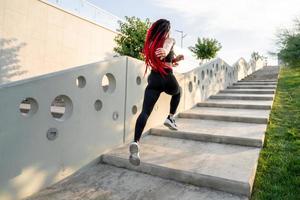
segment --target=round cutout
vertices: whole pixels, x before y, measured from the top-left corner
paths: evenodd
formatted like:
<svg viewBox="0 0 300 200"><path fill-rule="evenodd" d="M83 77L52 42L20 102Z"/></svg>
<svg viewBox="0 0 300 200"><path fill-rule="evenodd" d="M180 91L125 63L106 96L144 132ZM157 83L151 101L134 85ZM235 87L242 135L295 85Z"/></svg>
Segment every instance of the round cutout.
<svg viewBox="0 0 300 200"><path fill-rule="evenodd" d="M203 71L202 70L201 75L202 80L204 80L205 76L205 72Z"/></svg>
<svg viewBox="0 0 300 200"><path fill-rule="evenodd" d="M31 116L36 113L38 109L38 105L37 101L34 98L28 97L24 99L23 99L20 104L19 107L19 111L20 111L22 116L26 116L27 117Z"/></svg>
<svg viewBox="0 0 300 200"><path fill-rule="evenodd" d="M192 82L190 81L188 86L189 90L189 92L192 92L193 88Z"/></svg>
<svg viewBox="0 0 300 200"><path fill-rule="evenodd" d="M94 107L96 111L100 111L101 110L103 105L101 100L97 99L94 104Z"/></svg>
<svg viewBox="0 0 300 200"><path fill-rule="evenodd" d="M58 130L55 128L49 128L46 135L47 139L51 141L55 140L58 136Z"/></svg>
<svg viewBox="0 0 300 200"><path fill-rule="evenodd" d="M136 114L137 112L137 106L135 105L133 106L132 107L132 114Z"/></svg>
<svg viewBox="0 0 300 200"><path fill-rule="evenodd" d="M84 88L86 84L86 80L84 76L80 76L76 78L76 84L78 88Z"/></svg>
<svg viewBox="0 0 300 200"><path fill-rule="evenodd" d="M68 96L64 95L60 95L56 97L55 98L52 102L50 107L50 111L53 118L59 121L63 121L67 119L71 116L73 110L73 106L72 101Z"/></svg>
<svg viewBox="0 0 300 200"><path fill-rule="evenodd" d="M142 84L141 83L141 77L139 75L136 79L137 86L138 85Z"/></svg>
<svg viewBox="0 0 300 200"><path fill-rule="evenodd" d="M113 93L116 88L116 80L112 73L109 73L105 74L102 78L101 86L102 86L104 92L107 93Z"/></svg>

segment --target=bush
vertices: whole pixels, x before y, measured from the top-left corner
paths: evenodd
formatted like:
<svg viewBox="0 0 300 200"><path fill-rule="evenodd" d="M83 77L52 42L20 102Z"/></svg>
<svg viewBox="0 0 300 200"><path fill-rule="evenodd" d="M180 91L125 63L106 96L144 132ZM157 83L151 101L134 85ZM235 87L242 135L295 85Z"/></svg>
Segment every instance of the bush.
<svg viewBox="0 0 300 200"><path fill-rule="evenodd" d="M286 65L292 67L300 67L300 22L299 20L295 20L294 28L290 30L286 29L281 30L277 36L277 43L279 47L279 51L277 54L279 59Z"/></svg>

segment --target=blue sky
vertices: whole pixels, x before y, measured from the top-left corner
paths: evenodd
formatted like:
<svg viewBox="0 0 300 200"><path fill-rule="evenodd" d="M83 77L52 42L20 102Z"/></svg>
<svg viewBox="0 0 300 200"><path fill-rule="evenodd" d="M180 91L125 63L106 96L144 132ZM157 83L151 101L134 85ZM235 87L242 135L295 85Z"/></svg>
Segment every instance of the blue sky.
<svg viewBox="0 0 300 200"><path fill-rule="evenodd" d="M184 48L194 45L198 37L212 37L217 39L223 46L218 55L226 61L231 64L241 57L249 59L251 52L256 51L271 58L267 52L275 50L274 41L276 32L279 28L288 27L292 24L293 19L300 16L300 0L287 0L283 1L265 0L188 0L126 0L122 1L118 0L88 0L89 2L102 8L121 18L125 16L135 16L144 19L149 18L154 21L160 18L165 18L171 20L172 30L172 36L176 39L178 46L180 43L180 34L174 30L182 30L188 34L184 40ZM276 64L277 61L269 59L269 63Z"/></svg>

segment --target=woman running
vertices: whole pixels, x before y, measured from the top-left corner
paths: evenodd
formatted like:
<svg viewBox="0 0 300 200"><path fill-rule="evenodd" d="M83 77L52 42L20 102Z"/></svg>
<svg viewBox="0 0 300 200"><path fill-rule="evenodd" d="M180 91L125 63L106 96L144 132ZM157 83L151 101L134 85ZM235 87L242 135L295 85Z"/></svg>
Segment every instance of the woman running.
<svg viewBox="0 0 300 200"><path fill-rule="evenodd" d="M148 84L145 90L142 111L136 120L134 141L131 143L129 148L130 154L129 161L134 165L140 165L139 148L138 143L140 139L148 118L152 112L153 108L159 97L161 92L164 92L172 96L170 104L170 112L163 124L173 130L178 130L173 116L175 113L180 101L180 91L178 83L173 73L172 67L178 65L177 62L184 59L183 55L175 56L173 49L175 42L174 38L170 38L170 22L165 19L160 19L153 23L147 32L146 40L144 46L143 52L145 57L145 62L146 66L145 75L148 67L151 67L151 72L147 80Z"/></svg>

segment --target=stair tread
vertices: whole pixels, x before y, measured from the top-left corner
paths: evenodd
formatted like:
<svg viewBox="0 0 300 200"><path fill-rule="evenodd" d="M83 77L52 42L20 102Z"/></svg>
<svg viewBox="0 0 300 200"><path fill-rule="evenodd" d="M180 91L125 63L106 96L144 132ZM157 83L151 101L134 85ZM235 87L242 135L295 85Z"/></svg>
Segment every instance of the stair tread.
<svg viewBox="0 0 300 200"><path fill-rule="evenodd" d="M236 137L241 138L262 141L264 137L264 133L266 129L267 125L265 124L246 123L236 122L232 122L212 120L194 119L181 118L177 118L176 123L178 127L178 131L171 130L163 125L161 125L151 129L151 133L161 130L172 132L174 134L178 134L178 132L198 134L206 134L216 136Z"/></svg>
<svg viewBox="0 0 300 200"><path fill-rule="evenodd" d="M242 109L228 108L224 108L206 107L195 107L191 109L183 112L181 113L192 114L211 115L225 116L244 117L264 118L268 118L269 116L270 110L249 109Z"/></svg>
<svg viewBox="0 0 300 200"><path fill-rule="evenodd" d="M231 93L219 93L215 95L211 95L214 96L229 96L244 97L274 97L274 94L247 94Z"/></svg>
<svg viewBox="0 0 300 200"><path fill-rule="evenodd" d="M277 81L276 83L274 82L275 83L271 82L237 82L233 84L236 85L254 85L258 86L263 85L268 86L266 85L272 86L276 86L277 85Z"/></svg>
<svg viewBox="0 0 300 200"><path fill-rule="evenodd" d="M246 200L248 197L235 195L232 194L203 187L198 187L191 185L185 184L170 180L126 169L104 164L100 164L93 166L83 172L73 174L66 179L55 184L40 191L36 194L26 199L26 200L57 199L94 199L125 200L154 199L184 200L199 199L197 200L203 199L218 200L222 199L227 200Z"/></svg>
<svg viewBox="0 0 300 200"><path fill-rule="evenodd" d="M266 85L231 85L233 86L228 86L229 89L275 89L276 87L277 86L268 85L270 86Z"/></svg>
<svg viewBox="0 0 300 200"><path fill-rule="evenodd" d="M234 89L224 89L227 91L260 91L273 92L276 90L274 89L254 89L248 88L250 89L245 88L241 89L242 88L236 88Z"/></svg>
<svg viewBox="0 0 300 200"><path fill-rule="evenodd" d="M244 185L249 185L253 177L256 167L260 149L255 147L247 147L236 145L231 145L196 141L147 135L141 142L141 148L140 152L141 160L144 163L160 167L182 171L194 174L200 174L210 178L215 177L219 179ZM106 156L110 156L122 158L124 162L128 163L128 145L125 145L106 154ZM137 167L130 166L135 169Z"/></svg>
<svg viewBox="0 0 300 200"><path fill-rule="evenodd" d="M272 101L270 100L271 101L266 101L260 100L262 101L250 100L240 100L230 99L232 100L226 99L209 99L206 101L202 103L210 103L227 104L233 104L250 105L272 105Z"/></svg>

